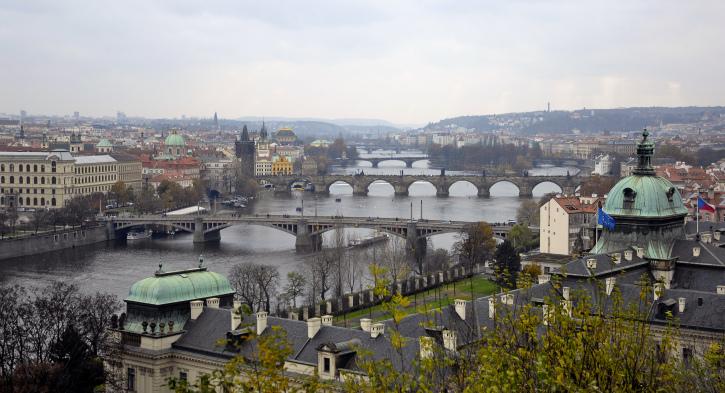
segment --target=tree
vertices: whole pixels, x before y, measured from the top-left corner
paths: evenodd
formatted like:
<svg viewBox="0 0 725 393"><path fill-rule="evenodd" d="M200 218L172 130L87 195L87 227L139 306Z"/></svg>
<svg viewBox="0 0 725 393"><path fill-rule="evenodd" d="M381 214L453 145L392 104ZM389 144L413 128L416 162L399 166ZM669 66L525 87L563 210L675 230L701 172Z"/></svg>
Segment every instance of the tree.
<svg viewBox="0 0 725 393"><path fill-rule="evenodd" d="M325 301L327 292L331 289L335 259L334 254L327 250L323 250L305 261L305 267L308 285L308 296L311 303L313 304L320 300Z"/></svg>
<svg viewBox="0 0 725 393"><path fill-rule="evenodd" d="M592 175L587 178L584 181L581 185L580 192L583 195L589 195L596 194L599 196L603 196L609 192L616 182L617 178L613 176L606 176Z"/></svg>
<svg viewBox="0 0 725 393"><path fill-rule="evenodd" d="M297 308L296 302L297 298L304 293L304 290L307 283L305 276L297 272L288 272L287 277L287 283L284 288L284 292L293 303L293 307Z"/></svg>
<svg viewBox="0 0 725 393"><path fill-rule="evenodd" d="M438 248L429 253L426 258L426 265L428 271L438 271L445 270L449 268L451 259L448 250L443 248Z"/></svg>
<svg viewBox="0 0 725 393"><path fill-rule="evenodd" d="M456 243L455 247L458 253L472 266L476 264L483 264L491 257L496 247L496 243L493 237L493 230L487 222L470 223L460 235L461 240Z"/></svg>
<svg viewBox="0 0 725 393"><path fill-rule="evenodd" d="M519 256L512 244L509 240L506 240L498 245L494 257L494 269L496 273L497 279L500 285L509 288L516 288L516 278L521 266Z"/></svg>
<svg viewBox="0 0 725 393"><path fill-rule="evenodd" d="M279 279L279 272L275 266L263 265L251 262L244 262L233 266L229 274L229 280L236 293L236 297L245 304L252 310L259 311L263 309L266 311L271 311L271 299L276 297L276 292Z"/></svg>
<svg viewBox="0 0 725 393"><path fill-rule="evenodd" d="M528 199L522 201L517 210L516 216L516 220L518 224L527 225L525 226L534 225L538 225L540 216L539 211L539 205L535 201Z"/></svg>
<svg viewBox="0 0 725 393"><path fill-rule="evenodd" d="M36 234L41 227L47 225L49 218L49 214L48 210L44 209L36 209L33 213L31 217L31 224Z"/></svg>
<svg viewBox="0 0 725 393"><path fill-rule="evenodd" d="M133 194L123 181L120 180L113 184L109 193L112 197L116 199L117 203L121 206L125 205L132 200Z"/></svg>
<svg viewBox="0 0 725 393"><path fill-rule="evenodd" d="M511 241L515 249L521 251L525 251L534 245L533 238L533 234L527 225L523 224L515 224L510 230L508 234L507 239Z"/></svg>

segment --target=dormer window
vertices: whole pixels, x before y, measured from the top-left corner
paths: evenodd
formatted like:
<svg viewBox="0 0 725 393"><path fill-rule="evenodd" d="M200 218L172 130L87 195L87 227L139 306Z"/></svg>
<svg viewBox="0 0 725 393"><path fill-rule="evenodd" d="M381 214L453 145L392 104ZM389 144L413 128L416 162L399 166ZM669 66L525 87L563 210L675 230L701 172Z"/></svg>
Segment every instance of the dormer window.
<svg viewBox="0 0 725 393"><path fill-rule="evenodd" d="M634 204L637 193L633 189L629 188L625 188L623 191L624 196L623 203L623 209L632 209L634 208Z"/></svg>
<svg viewBox="0 0 725 393"><path fill-rule="evenodd" d="M674 195L676 190L675 189L674 187L670 187L666 193L667 198L669 202L673 202L673 195Z"/></svg>

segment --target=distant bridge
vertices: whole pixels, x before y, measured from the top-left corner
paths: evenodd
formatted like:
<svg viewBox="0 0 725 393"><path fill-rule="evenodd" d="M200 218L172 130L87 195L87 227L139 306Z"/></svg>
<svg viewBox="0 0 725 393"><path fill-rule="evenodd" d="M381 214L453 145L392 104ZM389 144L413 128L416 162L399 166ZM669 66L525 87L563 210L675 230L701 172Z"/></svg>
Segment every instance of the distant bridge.
<svg viewBox="0 0 725 393"><path fill-rule="evenodd" d="M180 231L193 233L193 242L198 243L220 241L220 230L235 225L257 225L270 227L296 236L296 251L311 252L321 249L323 233L338 228L364 228L377 230L405 239L409 250L425 253L426 237L447 233L459 233L471 222L439 220L411 220L396 218L326 216L258 215L204 215L194 216L144 215L129 217L116 217L107 219L108 231L114 235L122 235L135 227L150 225L159 225L172 227ZM505 239L512 226L494 226L493 231L495 237Z"/></svg>
<svg viewBox="0 0 725 393"><path fill-rule="evenodd" d="M348 160L347 163L353 162L357 162L366 161L371 163L373 168L379 168L379 163L389 161L400 161L405 162L406 168L412 168L413 163L420 161L426 161L430 158L426 155L421 155L419 156L406 156L374 157L359 157L355 159Z"/></svg>
<svg viewBox="0 0 725 393"><path fill-rule="evenodd" d="M533 189L539 184L547 182L557 185L564 194L572 195L581 182L581 178L574 176L483 176L463 175L459 176L401 175L324 175L318 176L290 175L288 176L262 176L256 177L260 182L273 185L278 191L289 192L293 184L301 182L307 182L314 185L316 193L328 194L331 185L340 182L350 185L353 189L353 195L367 195L371 184L376 181L383 181L394 187L395 195L409 196L409 187L416 182L428 182L436 188L436 196L445 197L449 195L449 190L452 185L459 182L468 182L477 188L477 195L481 197L489 197L491 187L500 182L507 182L516 186L519 191L519 196L529 197L533 195Z"/></svg>

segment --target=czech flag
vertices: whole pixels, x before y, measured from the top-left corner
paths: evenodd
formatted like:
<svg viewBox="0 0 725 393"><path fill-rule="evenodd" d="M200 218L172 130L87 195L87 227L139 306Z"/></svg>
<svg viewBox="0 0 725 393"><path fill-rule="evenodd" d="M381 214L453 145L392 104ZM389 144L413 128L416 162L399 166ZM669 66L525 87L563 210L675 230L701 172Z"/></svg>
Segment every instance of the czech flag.
<svg viewBox="0 0 725 393"><path fill-rule="evenodd" d="M715 213L715 207L706 202L700 197L698 195L698 200L697 204L699 212L700 211L705 211L713 213Z"/></svg>

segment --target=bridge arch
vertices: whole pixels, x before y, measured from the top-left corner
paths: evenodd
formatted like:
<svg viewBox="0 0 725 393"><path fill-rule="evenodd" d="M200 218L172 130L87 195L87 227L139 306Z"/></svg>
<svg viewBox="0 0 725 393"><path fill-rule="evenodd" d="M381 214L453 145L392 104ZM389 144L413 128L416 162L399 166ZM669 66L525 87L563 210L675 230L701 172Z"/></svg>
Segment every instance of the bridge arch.
<svg viewBox="0 0 725 393"><path fill-rule="evenodd" d="M437 188L435 184L428 180L417 180L407 183L404 188L407 190L407 194L411 196L437 196ZM417 184L421 192L413 194L411 192L411 187Z"/></svg>
<svg viewBox="0 0 725 393"><path fill-rule="evenodd" d="M406 161L402 159L394 158L385 158L383 159L379 159L375 161L377 161L377 165L373 164L374 167L380 167L382 163L387 163L389 164L387 165L382 165L383 167L396 168L401 168L408 167L408 165ZM399 164L402 163L402 167L401 165L390 165L389 163L395 163Z"/></svg>
<svg viewBox="0 0 725 393"><path fill-rule="evenodd" d="M348 181L341 179L337 179L330 182L325 185L325 188L328 194L343 195L350 194L354 194L354 184L352 184ZM333 186L336 186L335 192L333 192Z"/></svg>
<svg viewBox="0 0 725 393"><path fill-rule="evenodd" d="M372 161L368 159L362 158L358 158L354 161L356 161L356 166L361 167L367 167L371 168L375 166L374 165ZM365 163L367 165L360 165L361 163Z"/></svg>
<svg viewBox="0 0 725 393"><path fill-rule="evenodd" d="M534 184L533 183L532 191L532 195L537 196L542 196L548 193L554 192L557 193L564 193L564 188L560 184L554 181L548 180L543 180Z"/></svg>
<svg viewBox="0 0 725 393"><path fill-rule="evenodd" d="M510 180L501 179L488 186L488 191L489 195L494 196L517 196L521 195L521 185L520 185ZM515 190L510 186L514 186ZM493 195L495 193L498 195Z"/></svg>
<svg viewBox="0 0 725 393"><path fill-rule="evenodd" d="M454 196L465 196L463 197L471 196L475 196L479 195L479 187L471 181L467 180L457 180L453 182L448 186L449 195L452 191Z"/></svg>
<svg viewBox="0 0 725 393"><path fill-rule="evenodd" d="M414 159L410 161L410 163L409 167L414 168L416 168L415 164L423 161L430 162L430 160L431 159L422 157L423 158L418 159Z"/></svg>
<svg viewBox="0 0 725 393"><path fill-rule="evenodd" d="M369 195L371 193L373 185L376 185L378 190L372 194L380 196L395 195L395 186L388 181L384 179L376 178L372 178L374 179L366 183L363 187L365 194ZM383 190L390 190L393 192L384 192L386 191L380 192ZM381 186L383 187L381 190Z"/></svg>

